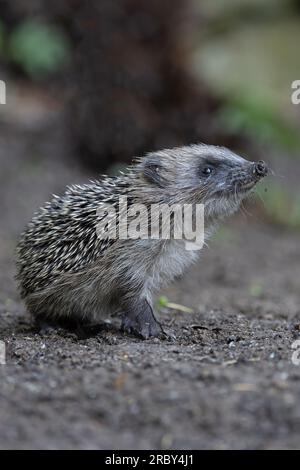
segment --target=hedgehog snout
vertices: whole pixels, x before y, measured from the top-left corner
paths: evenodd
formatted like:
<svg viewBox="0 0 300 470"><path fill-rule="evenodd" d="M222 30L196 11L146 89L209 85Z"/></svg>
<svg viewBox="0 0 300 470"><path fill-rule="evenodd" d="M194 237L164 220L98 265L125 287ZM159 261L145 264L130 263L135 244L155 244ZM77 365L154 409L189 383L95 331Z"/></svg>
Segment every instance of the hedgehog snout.
<svg viewBox="0 0 300 470"><path fill-rule="evenodd" d="M254 162L252 172L254 175L260 178L261 178L265 177L268 173L268 168L266 163L262 160L261 160L257 162Z"/></svg>

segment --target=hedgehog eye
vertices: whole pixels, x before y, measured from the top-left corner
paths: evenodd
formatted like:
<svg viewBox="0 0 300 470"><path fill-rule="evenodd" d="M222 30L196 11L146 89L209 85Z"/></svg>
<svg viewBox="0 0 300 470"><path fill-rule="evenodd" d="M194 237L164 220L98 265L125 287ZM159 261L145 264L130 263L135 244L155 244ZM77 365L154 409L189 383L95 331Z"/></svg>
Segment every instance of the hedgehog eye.
<svg viewBox="0 0 300 470"><path fill-rule="evenodd" d="M209 176L213 173L213 169L212 167L207 165L208 166L203 167L201 171L201 174L204 176Z"/></svg>

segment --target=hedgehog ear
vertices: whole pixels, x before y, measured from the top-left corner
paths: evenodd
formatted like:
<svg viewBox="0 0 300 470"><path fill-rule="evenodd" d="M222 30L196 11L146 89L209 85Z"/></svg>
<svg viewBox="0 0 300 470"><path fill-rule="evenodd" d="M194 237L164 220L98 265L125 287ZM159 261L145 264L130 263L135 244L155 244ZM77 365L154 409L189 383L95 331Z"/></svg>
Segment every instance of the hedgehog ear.
<svg viewBox="0 0 300 470"><path fill-rule="evenodd" d="M163 187L163 182L164 178L162 176L162 166L158 158L154 158L152 157L147 159L146 160L144 164L143 173L143 174L145 178L147 181L160 187Z"/></svg>

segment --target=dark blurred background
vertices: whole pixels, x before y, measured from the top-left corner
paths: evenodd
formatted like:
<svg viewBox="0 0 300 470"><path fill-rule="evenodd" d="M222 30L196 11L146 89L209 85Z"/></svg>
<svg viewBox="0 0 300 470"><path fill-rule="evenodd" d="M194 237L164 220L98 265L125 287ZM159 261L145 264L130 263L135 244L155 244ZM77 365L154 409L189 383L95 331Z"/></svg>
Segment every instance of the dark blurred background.
<svg viewBox="0 0 300 470"><path fill-rule="evenodd" d="M0 52L1 78L7 84L7 105L0 108L0 133L5 134L12 130L15 136L26 133L35 154L33 166L38 166L43 157L39 144L42 135L53 144L52 153L65 160L67 166L77 166L89 174L115 173L135 156L150 150L202 141L227 146L253 159L265 158L279 175L289 174L296 192L297 206L299 198L297 191L299 172L296 168L300 148L299 125L300 106L291 105L291 83L299 77L300 2L295 0L220 0L216 3L205 0L175 0L171 1L123 0L108 1L56 0L5 1L0 2ZM292 226L300 226L300 213L289 196L279 178L272 182L264 198L268 214L274 221Z"/></svg>

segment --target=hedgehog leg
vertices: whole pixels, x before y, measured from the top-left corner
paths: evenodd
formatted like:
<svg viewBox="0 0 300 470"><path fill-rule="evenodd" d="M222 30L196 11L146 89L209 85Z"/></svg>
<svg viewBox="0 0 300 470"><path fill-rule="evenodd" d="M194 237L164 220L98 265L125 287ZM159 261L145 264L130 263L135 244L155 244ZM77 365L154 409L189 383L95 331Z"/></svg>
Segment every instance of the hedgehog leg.
<svg viewBox="0 0 300 470"><path fill-rule="evenodd" d="M154 315L151 307L146 299L143 299L138 302L133 303L122 315L122 331L133 334L143 339L147 339L150 337L159 337L164 338L167 336L164 331L160 323L156 319Z"/></svg>

